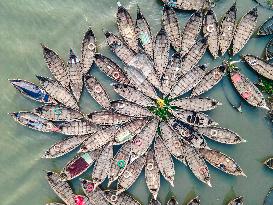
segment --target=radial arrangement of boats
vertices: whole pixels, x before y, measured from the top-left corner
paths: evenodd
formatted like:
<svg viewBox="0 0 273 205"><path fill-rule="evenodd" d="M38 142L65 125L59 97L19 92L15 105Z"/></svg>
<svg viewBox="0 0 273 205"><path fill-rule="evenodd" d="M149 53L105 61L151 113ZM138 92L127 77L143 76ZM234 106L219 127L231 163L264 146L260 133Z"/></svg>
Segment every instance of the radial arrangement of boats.
<svg viewBox="0 0 273 205"><path fill-rule="evenodd" d="M256 7L250 11L236 25L236 7L235 3L225 15L222 21L218 24L216 16L209 6L204 10L196 4L182 1L181 8L189 6L187 10L197 10L190 18L182 32L175 10L168 3L164 6L162 18L162 29L153 37L149 24L138 7L136 22L127 10L119 4L117 14L117 24L120 36L105 30L105 36L110 49L124 64L123 68L109 58L97 52L95 35L90 27L85 34L82 43L81 55L79 59L74 51L70 50L67 64L55 51L42 44L44 58L53 78L37 76L40 86L28 81L19 79L10 80L11 84L26 97L44 104L30 111L11 113L12 117L19 123L30 128L43 132L61 133L67 137L49 147L41 157L49 159L60 157L80 147L76 156L66 164L60 173L47 172L47 179L52 188L66 204L78 204L77 201L87 204L111 204L140 204L124 192L133 185L144 169L146 183L153 197L151 204L161 204L156 201L160 185L160 173L173 187L175 172L173 157L185 164L199 180L212 187L211 179L207 163L228 174L238 176L245 176L244 172L233 159L217 150L210 148L206 142L206 138L225 144L238 144L246 141L229 129L223 128L204 112L212 110L221 105L218 101L200 96L220 82L224 75L228 72L235 87L242 97L252 106L267 108L263 95L247 77L237 70L231 68L232 63L226 63L211 70L205 65L197 65L208 48L214 58L225 53L233 45L231 55L237 54L245 45L255 30L258 15ZM114 81L112 89L124 99L112 101L103 85L92 75L88 73L93 64ZM266 61L251 55L247 55L243 58L258 73L272 80L273 74L272 66ZM82 113L79 104L84 86L102 109L88 114ZM81 175L93 165L92 181L80 180L86 196L74 195L67 182ZM116 180L118 187L114 190L102 191L99 185L107 179L109 187ZM199 204L199 198L192 200L189 204ZM167 203L170 205L177 204L174 198ZM117 145L121 146L116 154L113 150ZM180 97L184 94L191 92L190 97ZM169 59L169 54L173 48L175 52ZM239 198L229 204L237 204ZM206 36L200 38L200 32Z"/></svg>

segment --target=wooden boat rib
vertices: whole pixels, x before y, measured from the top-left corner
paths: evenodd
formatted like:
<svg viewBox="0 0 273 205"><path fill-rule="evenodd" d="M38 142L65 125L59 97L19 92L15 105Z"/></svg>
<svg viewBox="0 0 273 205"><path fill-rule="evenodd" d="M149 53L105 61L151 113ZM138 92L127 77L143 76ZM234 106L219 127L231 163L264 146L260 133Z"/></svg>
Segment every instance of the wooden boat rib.
<svg viewBox="0 0 273 205"><path fill-rule="evenodd" d="M184 28L182 35L181 51L180 52L181 56L183 56L187 54L195 43L196 43L197 38L200 33L202 28L203 16L202 11L200 10L192 14L190 18L187 22Z"/></svg>
<svg viewBox="0 0 273 205"><path fill-rule="evenodd" d="M158 200L154 199L151 199L148 205L161 205L161 204Z"/></svg>
<svg viewBox="0 0 273 205"><path fill-rule="evenodd" d="M75 136L69 137L54 144L47 150L41 158L45 158L49 159L56 158L60 157L70 152L79 146L85 139L89 137L89 135L84 135L82 136Z"/></svg>
<svg viewBox="0 0 273 205"><path fill-rule="evenodd" d="M132 149L130 162L132 162L140 157L146 153L152 143L155 136L157 132L158 125L158 121L157 119L153 119L135 136L131 146L131 150Z"/></svg>
<svg viewBox="0 0 273 205"><path fill-rule="evenodd" d="M129 141L125 143L122 146L113 158L111 162L111 166L110 171L108 174L108 178L109 180L108 187L109 187L113 181L117 180L119 176L123 173L127 165L128 165L131 154L131 142Z"/></svg>
<svg viewBox="0 0 273 205"><path fill-rule="evenodd" d="M177 83L173 85L172 90L170 96L172 98L182 95L188 92L196 86L198 85L198 84L202 79L205 76L206 72L205 73L206 66L204 65L200 65L202 66L198 66L194 67L191 71L189 71L180 78L178 79Z"/></svg>
<svg viewBox="0 0 273 205"><path fill-rule="evenodd" d="M216 150L204 149L199 149L200 153L203 155L204 159L208 162L213 166L222 171L229 174L237 176L246 176L242 170L239 166L234 160L222 153Z"/></svg>
<svg viewBox="0 0 273 205"><path fill-rule="evenodd" d="M152 59L153 59L153 39L149 24L148 23L146 19L140 10L139 6L137 10L136 27L136 31L139 41L147 55Z"/></svg>
<svg viewBox="0 0 273 205"><path fill-rule="evenodd" d="M170 42L173 47L177 52L180 51L181 47L181 34L179 26L178 18L174 9L168 6L169 5L164 5L162 19L162 24Z"/></svg>
<svg viewBox="0 0 273 205"><path fill-rule="evenodd" d="M82 42L81 53L81 59L80 63L81 69L81 73L85 75L90 69L94 61L94 56L96 52L96 39L94 34L91 28L89 26L89 28L85 34Z"/></svg>
<svg viewBox="0 0 273 205"><path fill-rule="evenodd" d="M84 173L87 169L91 167L93 163L97 160L101 152L101 150L94 150L96 151L85 153L83 153L74 157L74 158L67 163L60 174L60 176L61 180L66 181L71 180L79 176Z"/></svg>
<svg viewBox="0 0 273 205"><path fill-rule="evenodd" d="M217 123L211 119L208 115L205 114L200 112L186 111L175 111L173 110L171 111L174 116L184 122L190 125L200 127L204 127L215 126L219 124Z"/></svg>
<svg viewBox="0 0 273 205"><path fill-rule="evenodd" d="M46 175L47 180L50 186L57 195L67 204L72 205L76 205L74 198L75 196L71 188L67 182L61 180L59 174L49 171L48 171Z"/></svg>
<svg viewBox="0 0 273 205"><path fill-rule="evenodd" d="M168 200L167 205L178 205L178 203L175 197L173 196L172 195L171 199Z"/></svg>
<svg viewBox="0 0 273 205"><path fill-rule="evenodd" d="M70 109L60 105L45 105L37 108L33 109L33 113L34 113L40 117L47 120L60 122L61 121L68 121L81 120L84 118L83 114L78 111Z"/></svg>
<svg viewBox="0 0 273 205"><path fill-rule="evenodd" d="M219 45L221 54L224 55L229 48L232 42L236 26L236 20L237 12L236 3L234 3L231 8L227 11L222 20L220 24L219 32Z"/></svg>
<svg viewBox="0 0 273 205"><path fill-rule="evenodd" d="M147 186L154 199L156 199L160 188L160 171L158 167L157 163L155 159L154 152L151 150L149 150L147 154L146 164L145 169L145 177Z"/></svg>
<svg viewBox="0 0 273 205"><path fill-rule="evenodd" d="M118 3L117 19L117 24L119 32L123 38L125 42L131 49L137 53L139 49L138 44L136 31L135 26L133 22L132 18L129 13L124 7L119 4Z"/></svg>
<svg viewBox="0 0 273 205"><path fill-rule="evenodd" d="M183 10L199 10L204 7L206 8L207 0L194 0L190 1L186 0L179 0L175 1L171 0L161 0L166 4L167 4L172 7L175 8Z"/></svg>
<svg viewBox="0 0 273 205"><path fill-rule="evenodd" d="M224 65L220 65L222 66L217 67L206 73L204 77L201 80L193 89L191 95L191 97L195 97L200 95L206 92L211 89L220 82L223 77L225 74L226 67Z"/></svg>
<svg viewBox="0 0 273 205"><path fill-rule="evenodd" d="M135 88L135 87L123 84L113 84L114 89L117 93L130 102L132 102L142 106L155 106L155 104L153 100L146 96L141 92Z"/></svg>
<svg viewBox="0 0 273 205"><path fill-rule="evenodd" d="M96 189L98 185L100 185L107 177L110 171L111 165L111 160L113 157L113 147L112 143L108 143L102 150L99 157L98 157L93 170L92 174L92 178L94 185L94 189Z"/></svg>
<svg viewBox="0 0 273 205"><path fill-rule="evenodd" d="M269 168L273 170L273 158L271 158L267 159L264 163L264 165L265 165Z"/></svg>
<svg viewBox="0 0 273 205"><path fill-rule="evenodd" d="M155 145L154 146L155 158L158 165L160 171L163 176L171 185L172 186L174 186L174 179L175 173L174 164L171 155L166 146L165 146L161 137L157 136L156 139Z"/></svg>
<svg viewBox="0 0 273 205"><path fill-rule="evenodd" d="M198 196L196 197L191 200L189 200L191 201L186 204L188 205L200 205L200 203L201 205L200 200Z"/></svg>
<svg viewBox="0 0 273 205"><path fill-rule="evenodd" d="M114 113L110 111L104 111L104 110L102 111L94 112L87 115L89 121L94 124L98 125L107 126L120 125L128 122L132 119L130 118L132 117L117 113Z"/></svg>
<svg viewBox="0 0 273 205"><path fill-rule="evenodd" d="M25 80L17 79L11 79L10 82L20 93L26 97L38 102L49 104L57 104L57 102L50 96L48 94L45 90L31 82Z"/></svg>
<svg viewBox="0 0 273 205"><path fill-rule="evenodd" d="M271 80L273 80L273 65L262 59L253 55L244 55L243 58L251 68L252 68L259 74Z"/></svg>
<svg viewBox="0 0 273 205"><path fill-rule="evenodd" d="M116 81L120 83L128 84L129 82L129 81L126 76L122 69L121 69L119 65L118 65L113 61L109 58L106 57L101 54L97 53L94 57L95 59L95 63L99 68L102 72L104 72L107 76Z"/></svg>
<svg viewBox="0 0 273 205"><path fill-rule="evenodd" d="M257 33L258 35L262 35L266 36L264 35L269 35L273 34L273 17L270 17L267 21L260 26Z"/></svg>
<svg viewBox="0 0 273 205"><path fill-rule="evenodd" d="M95 185L92 181L83 179L80 179L81 185L82 188L85 194L89 199L92 204L109 205L109 203L106 199L106 195L105 195L104 191L103 191L98 187L97 186L95 190Z"/></svg>
<svg viewBox="0 0 273 205"><path fill-rule="evenodd" d="M228 205L243 205L244 201L244 198L242 196L238 196L240 197L237 197L229 202Z"/></svg>
<svg viewBox="0 0 273 205"><path fill-rule="evenodd" d="M233 43L232 55L234 56L235 55L243 48L248 41L252 35L255 29L257 23L258 15L257 11L257 7L256 7L250 11L244 16L243 16L241 20L237 26L234 36Z"/></svg>
<svg viewBox="0 0 273 205"><path fill-rule="evenodd" d="M227 144L236 144L244 142L246 142L246 140L242 139L239 135L228 129L219 127L196 127L195 129L196 131L204 136L205 136L212 140L222 143Z"/></svg>
<svg viewBox="0 0 273 205"><path fill-rule="evenodd" d="M272 59L273 59L273 38L267 43L265 51L266 60L268 61Z"/></svg>
<svg viewBox="0 0 273 205"><path fill-rule="evenodd" d="M126 204L131 205L141 205L138 201L128 194L124 192L119 194L118 196L116 192L117 191L112 190L109 190L105 191L107 201L112 205L122 205Z"/></svg>
<svg viewBox="0 0 273 205"><path fill-rule="evenodd" d="M161 29L157 34L154 40L153 55L154 63L154 67L159 76L162 76L167 66L168 62L169 53L170 47L170 43L165 30L163 29L165 28L161 28Z"/></svg>
<svg viewBox="0 0 273 205"><path fill-rule="evenodd" d="M29 128L42 132L58 132L61 130L51 122L42 118L35 114L30 112L27 112L23 111L25 112L9 113L14 120L20 124Z"/></svg>
<svg viewBox="0 0 273 205"><path fill-rule="evenodd" d="M238 71L231 71L230 74L231 79L234 86L242 98L247 101L250 105L257 107L262 107L260 108L268 109L265 99L263 95L255 85L245 76L240 72Z"/></svg>
<svg viewBox="0 0 273 205"><path fill-rule="evenodd" d="M219 32L217 20L215 13L210 8L210 11L209 9L204 17L203 30L204 35L207 36L208 46L208 48L210 52L215 59L218 57L219 47Z"/></svg>
<svg viewBox="0 0 273 205"><path fill-rule="evenodd" d="M184 99L179 99L175 100L170 103L171 106L174 106L180 109L193 111L198 112L211 110L215 109L218 105L221 105L221 103L220 103L215 100L207 98L182 98Z"/></svg>
<svg viewBox="0 0 273 205"><path fill-rule="evenodd" d="M72 94L65 88L61 86L58 82L45 77L37 76L42 86L49 95L54 98L54 99L67 107L71 108L72 109L79 110L79 107L76 100Z"/></svg>
<svg viewBox="0 0 273 205"><path fill-rule="evenodd" d="M57 53L45 46L46 45L41 44L43 51L44 59L50 71L54 77L64 88L69 89L69 82L70 84L69 78L69 74L64 61L59 57Z"/></svg>
<svg viewBox="0 0 273 205"><path fill-rule="evenodd" d="M80 62L76 55L72 49L70 49L70 52L67 66L69 73L70 85L69 85L74 96L77 101L78 102L79 102L81 95L83 87L83 80L81 67Z"/></svg>
<svg viewBox="0 0 273 205"><path fill-rule="evenodd" d="M131 187L131 186L136 180L140 174L142 170L145 165L146 159L146 155L143 155L131 163L127 165L123 173L119 176L118 180L117 189L117 195L118 195L126 190Z"/></svg>
<svg viewBox="0 0 273 205"><path fill-rule="evenodd" d="M108 94L104 88L98 80L94 77L90 75L86 75L85 78L85 85L89 93L103 108L108 109L110 108L110 98Z"/></svg>
<svg viewBox="0 0 273 205"><path fill-rule="evenodd" d="M98 127L91 123L86 120L82 120L80 121L76 120L74 121L66 122L61 124L58 126L60 130L57 132L59 132L65 135L82 135L93 134L98 131Z"/></svg>

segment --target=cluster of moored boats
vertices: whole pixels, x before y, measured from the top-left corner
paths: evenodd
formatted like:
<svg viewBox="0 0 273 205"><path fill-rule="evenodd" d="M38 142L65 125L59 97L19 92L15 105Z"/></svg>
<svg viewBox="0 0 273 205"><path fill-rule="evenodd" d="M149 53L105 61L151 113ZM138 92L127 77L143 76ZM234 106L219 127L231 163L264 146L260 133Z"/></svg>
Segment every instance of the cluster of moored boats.
<svg viewBox="0 0 273 205"><path fill-rule="evenodd" d="M175 173L173 157L185 164L199 180L211 186L209 170L206 162L226 173L237 176L245 176L244 172L234 160L217 150L210 148L206 142L205 137L223 144L235 144L246 142L239 135L226 128L218 127L218 123L203 112L215 109L220 103L213 99L198 96L209 90L221 80L228 69L228 63L208 71L206 65L197 65L208 47L214 57L218 56L220 50L223 55L228 49L233 40L233 55L239 52L246 43L254 31L257 20L257 12L256 8L247 13L236 27L236 5L232 6L223 19L219 27L213 10L195 12L190 18L181 34L176 14L172 7L165 5L163 10L162 21L162 29L153 37L148 22L138 8L136 23L126 9L119 4L117 14L117 25L121 37L106 30L105 34L107 42L111 50L126 65L123 69L111 59L96 52L96 40L93 32L90 27L82 40L81 58L77 57L74 51L70 50L67 64L56 52L42 44L45 61L54 78L38 76L41 86L25 80L18 79L10 80L11 84L26 97L45 104L30 111L11 113L11 115L18 123L38 131L60 133L68 137L54 144L41 156L48 159L60 157L79 147L78 154L68 162L60 173L47 172L47 177L50 185L65 203L70 205L79 201L86 204L98 204L91 200L99 200L99 204L118 204L139 204L124 192L136 181L144 168L146 183L155 201L160 187L160 173L173 187ZM259 91L243 74L236 70L231 70L230 74L233 83L244 99L252 105L260 107L266 107L263 96ZM105 88L96 78L87 73L93 64L97 65L106 75L115 81L113 88L124 99L112 102ZM67 182L79 176L94 164L92 182L82 179L82 186L87 197L74 195ZM79 103L84 86L94 99L103 109L86 115L80 111ZM258 72L272 78L273 73L266 73L268 63L248 55L250 64ZM110 191L102 191L98 186L108 178L109 187L116 180L118 189ZM186 98L178 98L191 90L191 96ZM122 145L116 154L112 149L117 145ZM176 52L169 58L169 53L172 46ZM198 37L202 29L206 36L200 39ZM188 204L199 204L199 200L195 199ZM170 200L168 204L176 204L175 200ZM235 202L229 204L240 204Z"/></svg>

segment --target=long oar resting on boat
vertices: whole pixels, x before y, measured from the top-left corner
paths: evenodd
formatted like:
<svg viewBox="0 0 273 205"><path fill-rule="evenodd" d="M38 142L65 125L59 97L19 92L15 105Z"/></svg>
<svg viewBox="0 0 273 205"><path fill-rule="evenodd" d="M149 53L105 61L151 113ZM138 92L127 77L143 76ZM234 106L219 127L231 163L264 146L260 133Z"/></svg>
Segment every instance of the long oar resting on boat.
<svg viewBox="0 0 273 205"><path fill-rule="evenodd" d="M20 93L26 97L39 102L49 104L57 104L57 103L45 90L31 82L25 80L17 79L11 79L10 82Z"/></svg>
<svg viewBox="0 0 273 205"><path fill-rule="evenodd" d="M196 197L191 200L189 200L191 201L186 204L188 205L200 205L201 204L200 201L199 196Z"/></svg>
<svg viewBox="0 0 273 205"><path fill-rule="evenodd" d="M106 199L111 205L141 205L138 201L128 194L124 192L117 195L117 192L113 190L107 190L105 191Z"/></svg>
<svg viewBox="0 0 273 205"><path fill-rule="evenodd" d="M257 34L260 35L269 35L273 34L273 16L271 17L264 23L260 26L258 31Z"/></svg>
<svg viewBox="0 0 273 205"><path fill-rule="evenodd" d="M269 168L273 170L273 158L271 158L267 159L264 163L264 165L265 165Z"/></svg>
<svg viewBox="0 0 273 205"><path fill-rule="evenodd" d="M243 205L244 201L244 198L242 196L238 196L240 197L237 197L229 202L228 205Z"/></svg>
<svg viewBox="0 0 273 205"><path fill-rule="evenodd" d="M250 67L254 69L257 73L271 80L273 80L273 65L260 58L253 55L246 55L242 58L247 62Z"/></svg>
<svg viewBox="0 0 273 205"><path fill-rule="evenodd" d="M168 199L167 205L178 205L178 202L174 196L173 195L169 201Z"/></svg>

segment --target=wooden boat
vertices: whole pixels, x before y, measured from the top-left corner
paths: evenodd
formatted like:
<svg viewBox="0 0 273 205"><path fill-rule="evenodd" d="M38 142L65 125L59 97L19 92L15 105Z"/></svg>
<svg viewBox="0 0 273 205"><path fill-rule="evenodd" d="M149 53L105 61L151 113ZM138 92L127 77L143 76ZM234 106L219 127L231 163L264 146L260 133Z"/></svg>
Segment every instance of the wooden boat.
<svg viewBox="0 0 273 205"><path fill-rule="evenodd" d="M126 64L130 63L130 61L134 58L135 54L135 52L130 49L120 38L112 33L107 31L105 34L108 45L112 51L112 52Z"/></svg>
<svg viewBox="0 0 273 205"><path fill-rule="evenodd" d="M221 54L224 55L229 48L232 42L236 26L236 20L237 12L236 3L234 3L232 7L227 11L222 20L220 24L219 33L219 45Z"/></svg>
<svg viewBox="0 0 273 205"><path fill-rule="evenodd" d="M119 32L123 38L126 44L133 50L137 53L139 49L138 45L137 36L134 23L128 11L119 3L118 4L118 10L116 15L117 17L117 24Z"/></svg>
<svg viewBox="0 0 273 205"><path fill-rule="evenodd" d="M239 135L228 129L219 127L196 127L195 129L196 131L204 136L205 136L212 140L222 143L227 144L236 144L244 142L246 142L246 140L242 139Z"/></svg>
<svg viewBox="0 0 273 205"><path fill-rule="evenodd" d="M56 81L50 79L45 77L37 76L41 84L47 93L57 101L64 105L64 106L68 107L72 109L79 110L79 107L76 100L72 94L69 91Z"/></svg>
<svg viewBox="0 0 273 205"><path fill-rule="evenodd" d="M248 64L250 66L258 73L263 76L271 80L273 80L273 65L262 59L253 55L247 55L243 56L243 58Z"/></svg>
<svg viewBox="0 0 273 205"><path fill-rule="evenodd" d="M130 121L132 117L117 113L114 113L110 111L97 111L99 112L94 112L87 115L89 121L94 124L98 125L111 126L116 125L120 125Z"/></svg>
<svg viewBox="0 0 273 205"><path fill-rule="evenodd" d="M135 136L133 142L131 146L131 150L132 149L130 162L132 162L140 157L145 154L152 143L157 132L158 125L158 121L157 119L153 119Z"/></svg>
<svg viewBox="0 0 273 205"><path fill-rule="evenodd" d="M202 38L202 39L197 41L191 48L187 54L182 57L181 70L177 76L177 80L178 79L185 74L191 70L196 66L203 56L208 46L207 38Z"/></svg>
<svg viewBox="0 0 273 205"><path fill-rule="evenodd" d="M122 69L121 69L119 65L118 65L113 61L109 58L106 57L101 54L95 54L94 59L95 57L95 63L99 68L99 69L103 72L109 77L114 80L120 83L128 84L129 82L129 81L126 76Z"/></svg>
<svg viewBox="0 0 273 205"><path fill-rule="evenodd" d="M70 81L69 77L69 73L66 67L64 60L60 58L58 54L44 45L42 44L41 44L43 51L43 53L44 59L50 71L54 77L64 88L69 89L69 85Z"/></svg>
<svg viewBox="0 0 273 205"><path fill-rule="evenodd" d="M271 158L267 159L264 163L264 166L265 164L268 168L273 169L273 158Z"/></svg>
<svg viewBox="0 0 273 205"><path fill-rule="evenodd" d="M202 27L203 15L201 10L199 10L192 14L188 21L187 22L184 28L182 35L181 51L180 52L181 56L183 56L187 54L195 43L196 43L197 38L201 31Z"/></svg>
<svg viewBox="0 0 273 205"><path fill-rule="evenodd" d="M57 131L65 135L82 135L93 134L98 131L98 127L91 123L86 120L74 120L76 121L65 122L59 125L58 128L61 129Z"/></svg>
<svg viewBox="0 0 273 205"><path fill-rule="evenodd" d="M178 53L174 53L169 61L168 65L165 71L162 76L161 83L162 92L166 95L170 94L171 88L176 82L177 78L177 74L181 68L181 55Z"/></svg>
<svg viewBox="0 0 273 205"><path fill-rule="evenodd" d="M48 171L46 175L47 180L50 186L53 190L65 203L66 204L72 205L76 205L74 198L75 196L70 186L66 181L62 181L59 175L59 174L49 171Z"/></svg>
<svg viewBox="0 0 273 205"><path fill-rule="evenodd" d="M178 203L175 197L173 195L169 201L168 199L167 205L178 205Z"/></svg>
<svg viewBox="0 0 273 205"><path fill-rule="evenodd" d="M132 102L142 106L154 106L155 104L153 100L146 96L141 92L134 87L129 85L121 84L113 84L114 89L117 93L130 102Z"/></svg>
<svg viewBox="0 0 273 205"><path fill-rule="evenodd" d="M76 156L65 165L60 175L61 180L66 181L71 180L79 176L84 173L87 169L91 167L93 164L98 158L101 152L101 150L96 150L96 151L85 153L80 154Z"/></svg>
<svg viewBox="0 0 273 205"><path fill-rule="evenodd" d="M186 204L188 205L200 205L200 203L201 205L200 200L198 196L196 197L191 200L189 200L191 201Z"/></svg>
<svg viewBox="0 0 273 205"><path fill-rule="evenodd" d="M111 107L114 111L115 112L125 115L135 117L152 117L153 115L148 109L144 107L131 102L122 100L117 100L119 101L112 101L111 103Z"/></svg>
<svg viewBox="0 0 273 205"><path fill-rule="evenodd" d="M118 180L117 189L117 195L118 195L126 190L131 187L132 184L134 183L141 173L142 170L145 165L146 160L146 156L144 155L127 165L123 173L119 176Z"/></svg>
<svg viewBox="0 0 273 205"><path fill-rule="evenodd" d="M171 155L166 146L165 146L161 137L157 136L156 139L156 141L154 145L154 153L156 161L158 165L160 171L163 176L171 185L172 186L174 186L174 179L175 173L174 164Z"/></svg>
<svg viewBox="0 0 273 205"><path fill-rule="evenodd" d="M17 79L11 79L10 82L20 93L26 97L38 102L50 104L57 104L57 102L50 96L48 94L45 90L31 82L25 80Z"/></svg>
<svg viewBox="0 0 273 205"><path fill-rule="evenodd" d="M155 159L154 152L151 150L149 150L147 154L146 164L145 169L145 177L147 186L154 199L156 200L160 187L160 171L158 167L157 163ZM156 203L154 201L152 204L156 205ZM151 205L151 202L150 203Z"/></svg>
<svg viewBox="0 0 273 205"><path fill-rule="evenodd" d="M273 202L273 188L270 188L270 189L264 200L263 205L271 205Z"/></svg>
<svg viewBox="0 0 273 205"><path fill-rule="evenodd" d="M242 196L238 196L240 197L237 197L229 202L228 205L243 205L244 201L243 197Z"/></svg>
<svg viewBox="0 0 273 205"><path fill-rule="evenodd" d="M96 39L94 34L91 28L89 26L89 28L85 34L82 42L81 53L81 59L80 63L81 67L81 73L85 75L90 69L94 61L94 56L96 52Z"/></svg>
<svg viewBox="0 0 273 205"><path fill-rule="evenodd" d="M81 186L85 194L89 199L92 204L109 205L109 203L106 199L106 195L105 195L104 191L103 191L98 187L97 186L95 190L95 186L93 182L89 180L81 179L80 178Z"/></svg>
<svg viewBox="0 0 273 205"><path fill-rule="evenodd" d="M158 200L154 199L151 199L148 205L161 205L161 204Z"/></svg>
<svg viewBox="0 0 273 205"><path fill-rule="evenodd" d="M163 9L162 22L163 27L166 32L167 35L170 42L173 47L177 52L180 51L181 47L181 34L179 26L178 18L174 9L170 7L166 4Z"/></svg>
<svg viewBox="0 0 273 205"><path fill-rule="evenodd" d="M69 137L63 140L59 141L54 144L47 150L46 150L44 154L41 158L45 158L49 159L56 158L60 157L70 152L79 146L85 139L89 137L89 135L84 135L82 136L75 136Z"/></svg>
<svg viewBox="0 0 273 205"><path fill-rule="evenodd" d="M203 155L204 159L208 162L213 166L222 171L229 174L237 176L246 176L242 170L239 166L234 160L222 153L216 150L206 149L199 149L200 153Z"/></svg>
<svg viewBox="0 0 273 205"><path fill-rule="evenodd" d="M89 93L103 108L108 109L110 108L110 98L107 92L106 91L96 78L90 75L86 75L85 78L85 85Z"/></svg>
<svg viewBox="0 0 273 205"><path fill-rule="evenodd" d="M125 67L124 70L126 71L126 75L130 82L130 86L131 84L133 86L144 94L151 98L156 99L157 97L157 93L152 83L150 83L145 75L144 75L138 70L133 67L129 66L131 67Z"/></svg>
<svg viewBox="0 0 273 205"><path fill-rule="evenodd" d="M170 122L171 125L173 129L174 129L180 134L179 138L183 139L182 140L186 141L196 148L208 148L208 146L203 136L195 131L192 127L180 121L175 119L171 119ZM179 146L181 147L184 145L182 144ZM183 153L182 154L183 156Z"/></svg>
<svg viewBox="0 0 273 205"><path fill-rule="evenodd" d="M237 91L244 100L245 100L251 105L255 107L260 107L266 109L268 109L265 99L263 95L255 85L245 76L240 72L238 71L233 71L229 73L233 84Z"/></svg>
<svg viewBox="0 0 273 205"><path fill-rule="evenodd" d="M257 33L259 35L264 35L262 36L269 35L273 34L273 17L270 17L267 21L260 26Z"/></svg>
<svg viewBox="0 0 273 205"><path fill-rule="evenodd" d="M248 41L252 35L255 29L257 23L258 15L257 11L257 7L256 7L250 11L242 18L237 27L234 35L233 44L232 54L233 56L237 54L245 45Z"/></svg>
<svg viewBox="0 0 273 205"><path fill-rule="evenodd" d="M215 109L218 105L220 105L222 104L213 99L205 98L183 98L181 99L177 99L171 102L170 101L170 105L176 107L176 108L186 110L198 112L206 111Z"/></svg>
<svg viewBox="0 0 273 205"><path fill-rule="evenodd" d="M212 88L219 83L225 74L226 66L222 65L218 67L217 67L206 73L204 77L201 80L194 88L192 91L191 96L191 97L195 97L200 95L206 92Z"/></svg>
<svg viewBox="0 0 273 205"><path fill-rule="evenodd" d="M267 43L265 51L266 60L268 61L273 59L273 38Z"/></svg>
<svg viewBox="0 0 273 205"><path fill-rule="evenodd" d="M111 160L113 157L113 147L112 143L108 143L102 150L102 151L95 164L92 174L92 178L94 185L95 190L99 184L100 185L107 177L110 171L111 165Z"/></svg>
<svg viewBox="0 0 273 205"><path fill-rule="evenodd" d="M51 122L44 119L33 113L29 112L19 112L15 113L9 113L14 120L20 124L27 127L38 131L45 132L58 132L59 130L59 128Z"/></svg>
<svg viewBox="0 0 273 205"><path fill-rule="evenodd" d="M168 62L169 53L170 47L170 43L166 32L162 27L161 29L157 34L154 40L153 55L154 63L154 67L157 72L159 76L162 76L167 66Z"/></svg>
<svg viewBox="0 0 273 205"><path fill-rule="evenodd" d="M179 119L183 122L193 126L202 127L204 127L215 126L219 124L214 121L207 115L203 113L191 111L175 111L173 110L171 111L174 116Z"/></svg>
<svg viewBox="0 0 273 205"><path fill-rule="evenodd" d="M205 68L206 70L206 66L204 65L200 65L202 66L198 66L194 67L191 71L189 71L180 78L178 79L177 83L173 85L172 90L170 94L170 98L174 98L178 96L182 95L188 92L196 86L202 79L205 75L206 73Z"/></svg>
<svg viewBox="0 0 273 205"><path fill-rule="evenodd" d="M107 201L112 205L122 205L126 204L131 205L142 205L138 201L128 194L124 192L117 195L116 191L112 190L106 190L105 192Z"/></svg>
<svg viewBox="0 0 273 205"><path fill-rule="evenodd" d="M68 72L69 70L70 86L71 90L77 102L79 102L81 95L83 87L83 80L81 67L80 62L76 55L72 49L70 49L70 52L67 66Z"/></svg>
<svg viewBox="0 0 273 205"><path fill-rule="evenodd" d="M108 174L109 184L108 182L108 187L110 186L112 182L118 179L118 178L124 171L129 162L130 157L131 153L131 142L129 141L125 143L122 146L113 158L111 162L111 166L110 171Z"/></svg>
<svg viewBox="0 0 273 205"><path fill-rule="evenodd" d="M33 113L44 119L52 121L67 121L80 120L84 118L83 114L78 111L70 109L60 105L46 105L33 109Z"/></svg>
<svg viewBox="0 0 273 205"><path fill-rule="evenodd" d="M166 4L167 4L172 7L177 9L186 10L199 10L204 7L206 8L207 0L191 0L193 1L183 0L176 1L170 0L161 0Z"/></svg>
<svg viewBox="0 0 273 205"><path fill-rule="evenodd" d="M217 20L215 13L210 8L210 11L209 9L204 17L203 28L203 32L206 37L207 35L208 48L210 52L215 59L218 57L219 47L219 32Z"/></svg>
<svg viewBox="0 0 273 205"><path fill-rule="evenodd" d="M152 60L153 58L153 38L148 21L146 19L140 10L139 6L137 10L136 27L136 31L139 41L145 52Z"/></svg>

